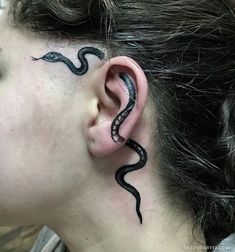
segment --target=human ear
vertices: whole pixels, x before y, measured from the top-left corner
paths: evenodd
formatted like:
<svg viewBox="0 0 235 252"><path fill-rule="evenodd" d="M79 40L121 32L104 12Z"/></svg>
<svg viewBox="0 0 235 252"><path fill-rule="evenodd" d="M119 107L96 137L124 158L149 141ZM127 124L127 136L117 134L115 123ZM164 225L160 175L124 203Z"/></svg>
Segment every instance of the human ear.
<svg viewBox="0 0 235 252"><path fill-rule="evenodd" d="M96 71L91 79L95 93L97 97L97 106L95 115L92 121L87 128L88 141L87 142L90 153L96 157L102 157L116 151L124 145L126 141L130 136L136 125L144 109L146 103L148 91L148 85L146 77L140 66L131 58L123 56L118 56L107 61Z"/></svg>

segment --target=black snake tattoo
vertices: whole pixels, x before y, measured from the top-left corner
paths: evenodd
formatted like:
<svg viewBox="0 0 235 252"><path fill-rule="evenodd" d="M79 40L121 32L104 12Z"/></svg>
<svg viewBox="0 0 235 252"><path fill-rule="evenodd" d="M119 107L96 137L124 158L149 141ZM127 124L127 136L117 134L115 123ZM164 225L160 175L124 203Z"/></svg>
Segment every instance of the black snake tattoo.
<svg viewBox="0 0 235 252"><path fill-rule="evenodd" d="M139 218L141 225L142 223L142 215L140 211L140 207L141 199L140 195L136 188L129 184L124 180L125 175L130 172L135 171L144 167L147 161L147 153L143 147L133 140L129 139L125 140L119 133L119 129L121 125L128 116L133 109L135 105L136 97L136 92L134 84L131 78L125 73L121 73L120 77L125 84L129 94L129 101L127 105L115 118L112 124L111 129L111 136L114 142L119 143L125 142L125 145L135 151L139 156L139 161L135 164L126 165L121 167L117 170L115 174L115 178L118 184L126 190L130 192L136 199L136 211ZM89 68L88 62L85 55L90 54L97 56L100 60L104 59L105 55L102 51L96 48L92 47L85 47L80 49L77 56L81 63L80 69L73 64L73 62L61 54L57 52L50 52L39 58L32 57L32 60L36 61L39 60L43 60L52 63L56 63L61 62L65 64L75 75L82 75L86 74Z"/></svg>
<svg viewBox="0 0 235 252"><path fill-rule="evenodd" d="M103 60L105 55L104 54L103 52L96 48L92 47L85 47L80 50L79 51L77 56L81 63L81 67L80 68L76 68L73 63L72 61L65 57L61 54L57 52L50 52L46 54L42 57L40 58L36 58L32 57L32 58L34 61L39 60L43 60L52 63L56 63L61 62L65 64L75 75L81 75L79 76L86 74L89 68L88 62L86 58L85 57L86 54L92 54L96 56L101 60Z"/></svg>

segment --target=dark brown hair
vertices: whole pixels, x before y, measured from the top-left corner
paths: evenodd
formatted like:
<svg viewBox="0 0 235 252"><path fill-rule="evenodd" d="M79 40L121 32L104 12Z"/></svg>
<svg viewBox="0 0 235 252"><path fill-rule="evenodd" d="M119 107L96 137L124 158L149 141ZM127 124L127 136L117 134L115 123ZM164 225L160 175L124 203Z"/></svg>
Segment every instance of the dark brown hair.
<svg viewBox="0 0 235 252"><path fill-rule="evenodd" d="M157 158L159 165L157 171L164 182L165 191L171 202L172 207L191 212L195 217L195 226L200 226L203 231L208 245L216 245L224 238L235 230L234 208L235 204L235 157L234 153L235 143L235 21L233 8L225 1L221 0L73 0L13 0L11 12L14 21L41 35L63 39L96 41L109 50L110 56L123 55L131 57L139 63L148 78L150 90L150 98L155 105L156 127L156 146L158 150Z"/></svg>

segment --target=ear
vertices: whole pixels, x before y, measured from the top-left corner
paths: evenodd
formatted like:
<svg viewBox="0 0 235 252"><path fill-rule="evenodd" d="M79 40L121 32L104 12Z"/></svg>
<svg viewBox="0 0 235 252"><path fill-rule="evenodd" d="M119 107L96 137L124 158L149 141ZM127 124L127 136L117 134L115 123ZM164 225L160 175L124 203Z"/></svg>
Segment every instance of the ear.
<svg viewBox="0 0 235 252"><path fill-rule="evenodd" d="M136 125L144 109L146 103L148 91L148 86L146 77L140 66L131 58L123 56L119 56L111 59L105 63L96 71L94 73L91 79L92 83L91 85L97 98L95 113L91 122L86 126L87 130L87 141L89 152L96 157L102 157L116 151L124 145L126 141L130 136Z"/></svg>

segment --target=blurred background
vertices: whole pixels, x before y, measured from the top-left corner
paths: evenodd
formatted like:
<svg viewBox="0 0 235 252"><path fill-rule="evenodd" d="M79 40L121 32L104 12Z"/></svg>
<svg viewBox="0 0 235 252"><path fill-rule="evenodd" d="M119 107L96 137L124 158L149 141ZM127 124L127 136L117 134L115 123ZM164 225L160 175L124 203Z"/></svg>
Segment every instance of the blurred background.
<svg viewBox="0 0 235 252"><path fill-rule="evenodd" d="M0 0L0 12L1 12L5 5L6 1L7 0Z"/></svg>
<svg viewBox="0 0 235 252"><path fill-rule="evenodd" d="M29 252L35 242L40 230L41 230L42 226L25 226L21 227L0 227L0 252Z"/></svg>
<svg viewBox="0 0 235 252"><path fill-rule="evenodd" d="M0 0L0 5L1 7L5 6L5 0Z"/></svg>
<svg viewBox="0 0 235 252"><path fill-rule="evenodd" d="M0 0L0 16L2 12L5 5L5 0Z"/></svg>

